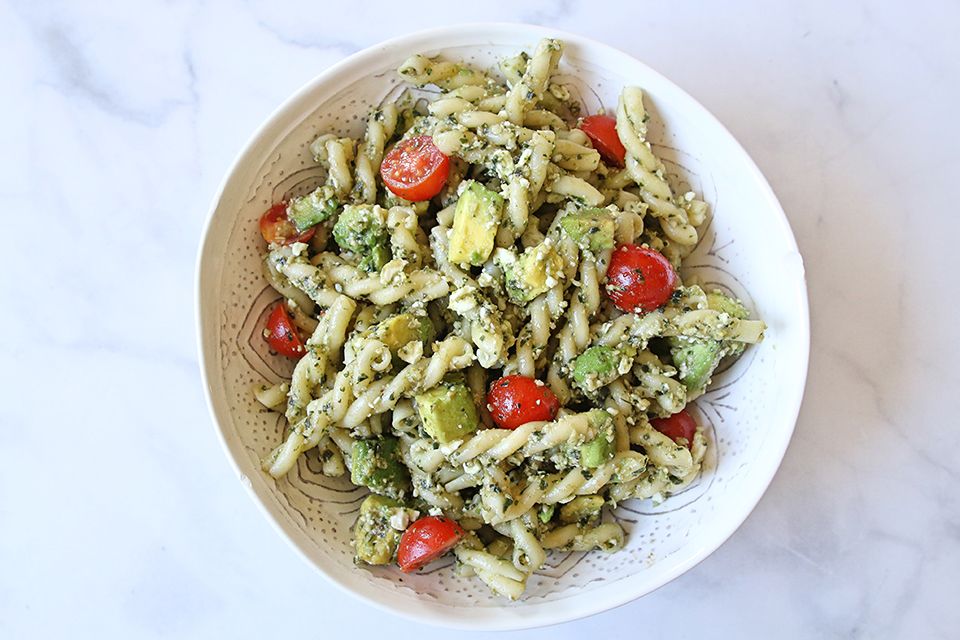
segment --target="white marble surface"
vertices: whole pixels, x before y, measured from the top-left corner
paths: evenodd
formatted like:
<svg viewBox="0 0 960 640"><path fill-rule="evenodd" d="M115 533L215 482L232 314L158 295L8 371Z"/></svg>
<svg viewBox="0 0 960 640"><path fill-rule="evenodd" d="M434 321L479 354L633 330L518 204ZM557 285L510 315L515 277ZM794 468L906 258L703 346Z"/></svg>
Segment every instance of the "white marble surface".
<svg viewBox="0 0 960 640"><path fill-rule="evenodd" d="M351 3L339 18L315 3L211 2L0 2L0 207L9 236L0 278L0 367L4 391L0 414L0 638L333 637L450 638L450 633L416 625L367 608L332 587L285 544L241 489L217 441L202 398L194 335L193 274L195 254L208 203L233 156L273 107L324 67L376 41L418 28L481 18L473 6L403 3L404 15L386 18L394 2ZM693 571L646 598L591 619L526 634L531 638L618 637L957 637L960 632L960 429L957 214L960 5L955 2L626 3L618 13L583 0L483 3L483 18L542 23L604 40L637 56L687 89L727 124L758 162L782 200L807 263L814 343L805 405L784 465L753 515L730 541Z"/></svg>

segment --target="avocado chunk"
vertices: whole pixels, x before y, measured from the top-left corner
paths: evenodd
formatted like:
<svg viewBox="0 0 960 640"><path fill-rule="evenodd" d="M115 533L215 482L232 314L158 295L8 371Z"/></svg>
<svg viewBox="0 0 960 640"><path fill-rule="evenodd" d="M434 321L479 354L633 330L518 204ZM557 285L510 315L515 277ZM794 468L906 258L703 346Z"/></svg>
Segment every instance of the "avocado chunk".
<svg viewBox="0 0 960 640"><path fill-rule="evenodd" d="M606 435L601 433L593 439L583 444L580 449L581 459L581 465L586 468L596 468L607 462L613 455L613 443L607 439Z"/></svg>
<svg viewBox="0 0 960 640"><path fill-rule="evenodd" d="M723 347L721 342L713 340L695 340L675 337L670 339L671 353L674 366L678 369L678 378L690 392L703 390L709 382L710 377L723 355Z"/></svg>
<svg viewBox="0 0 960 640"><path fill-rule="evenodd" d="M399 350L410 342L423 340L424 331L422 318L409 313L402 313L386 319L377 324L373 332L373 337L383 342L395 356Z"/></svg>
<svg viewBox="0 0 960 640"><path fill-rule="evenodd" d="M609 210L597 208L591 208L564 216L560 221L560 225L563 231L583 249L595 252L614 248L614 234L616 227L616 221Z"/></svg>
<svg viewBox="0 0 960 640"><path fill-rule="evenodd" d="M717 290L707 293L707 302L708 308L716 311L725 312L734 317L740 319L744 319L748 318L749 314L744 305L738 300L728 296Z"/></svg>
<svg viewBox="0 0 960 640"><path fill-rule="evenodd" d="M529 247L518 257L506 250L497 253L503 270L506 290L509 300L516 304L526 304L555 285L563 276L563 260L549 241L533 247Z"/></svg>
<svg viewBox="0 0 960 640"><path fill-rule="evenodd" d="M337 210L340 204L333 187L324 185L306 196L294 198L288 206L287 211L288 216L294 223L298 231L302 232L311 227L330 218Z"/></svg>
<svg viewBox="0 0 960 640"><path fill-rule="evenodd" d="M709 381L712 374L722 358L728 355L738 355L743 349L743 345L735 342L728 342L705 339L694 339L680 336L669 338L670 350L674 366L678 369L678 378L690 392L695 394L702 393ZM738 319L746 319L749 315L745 306L739 301L716 290L707 294L707 305L709 309L727 314Z"/></svg>
<svg viewBox="0 0 960 640"><path fill-rule="evenodd" d="M433 438L441 443L446 444L462 438L476 431L479 425L479 418L472 394L463 381L462 377L452 376L433 388L415 396L416 405L424 430Z"/></svg>
<svg viewBox="0 0 960 640"><path fill-rule="evenodd" d="M449 245L449 260L457 264L468 264L480 267L488 258L493 250L495 237L503 214L504 202L500 195L484 187L480 183L470 180L467 187L462 190L456 205Z"/></svg>
<svg viewBox="0 0 960 640"><path fill-rule="evenodd" d="M355 440L352 449L351 481L356 485L365 486L375 493L399 500L411 491L409 471L400 460L399 451L399 439L385 435L376 438Z"/></svg>
<svg viewBox="0 0 960 640"><path fill-rule="evenodd" d="M390 526L390 519L405 508L396 500L370 493L360 505L360 512L354 527L355 552L357 561L373 565L383 565L391 562L396 552L403 532Z"/></svg>
<svg viewBox="0 0 960 640"><path fill-rule="evenodd" d="M541 522L545 524L549 522L552 518L554 514L555 510L555 504L550 504L548 505L541 505L538 511L538 517Z"/></svg>
<svg viewBox="0 0 960 640"><path fill-rule="evenodd" d="M433 341L436 336L436 329L432 321L428 315L417 316L420 324L419 335L420 339L424 342L425 345Z"/></svg>
<svg viewBox="0 0 960 640"><path fill-rule="evenodd" d="M623 355L613 347L598 345L587 349L573 361L573 376L576 386L585 392L593 392L615 379L619 374L618 368Z"/></svg>
<svg viewBox="0 0 960 640"><path fill-rule="evenodd" d="M614 434L612 417L606 411L597 409L589 412L589 418L591 425L596 431L596 435L591 439L580 445L580 465L585 468L596 468L610 460L614 454Z"/></svg>
<svg viewBox="0 0 960 640"><path fill-rule="evenodd" d="M351 252L360 257L359 268L364 271L373 272L379 271L391 257L385 211L377 205L346 205L333 228L334 239L341 248Z"/></svg>
<svg viewBox="0 0 960 640"><path fill-rule="evenodd" d="M583 496L578 496L569 502L563 505L560 510L560 521L568 524L573 523L586 524L598 518L605 501L603 497L598 495L585 495Z"/></svg>

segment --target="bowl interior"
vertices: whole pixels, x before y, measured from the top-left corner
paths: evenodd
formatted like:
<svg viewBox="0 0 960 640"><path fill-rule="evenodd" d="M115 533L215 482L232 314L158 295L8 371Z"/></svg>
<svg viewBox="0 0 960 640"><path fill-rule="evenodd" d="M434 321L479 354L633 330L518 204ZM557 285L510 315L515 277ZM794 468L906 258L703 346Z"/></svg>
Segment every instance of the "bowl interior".
<svg viewBox="0 0 960 640"><path fill-rule="evenodd" d="M574 36L560 35L567 43L559 80L580 96L587 113L614 108L622 85L643 86L651 116L649 137L668 168L673 186L693 188L712 206L697 250L686 261L683 277L731 291L770 326L765 341L714 377L712 389L696 402L696 415L707 426L711 448L699 481L661 505L635 501L622 504L612 515L628 532L627 546L617 554L554 552L545 567L530 579L524 601L512 604L492 595L479 580L454 576L449 559L413 576L391 568L359 569L352 563L351 528L365 491L352 487L348 480L322 477L316 458L306 454L288 478L276 481L259 471L259 460L283 438L283 418L257 405L250 391L253 384L288 379L292 366L284 357L271 356L260 333L268 307L279 298L261 276L262 245L256 220L274 202L312 189L321 178L306 145L324 131L360 137L368 108L395 98L403 88L393 70L412 52L438 53L485 67L522 48L530 51L547 30L521 25L478 25L417 34L363 52L326 72L288 102L257 133L228 175L211 216L199 266L199 316L202 354L210 401L223 439L246 485L282 532L313 563L338 584L379 605L427 621L466 627L506 628L546 624L593 613L647 593L694 565L725 540L750 512L776 470L793 428L805 377L807 353L807 312L802 263L783 213L760 173L732 137L696 102L665 79L625 54Z"/></svg>

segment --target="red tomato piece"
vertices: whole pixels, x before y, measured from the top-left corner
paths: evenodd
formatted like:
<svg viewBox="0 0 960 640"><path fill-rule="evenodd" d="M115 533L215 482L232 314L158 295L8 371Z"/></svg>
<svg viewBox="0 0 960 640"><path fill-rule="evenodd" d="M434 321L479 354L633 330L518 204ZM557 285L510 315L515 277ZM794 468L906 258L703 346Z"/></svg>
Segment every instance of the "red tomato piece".
<svg viewBox="0 0 960 640"><path fill-rule="evenodd" d="M404 531L399 544L397 554L397 561L402 571L406 573L416 570L433 560L443 555L458 543L464 537L465 532L459 524L454 520L440 516L424 516L413 523Z"/></svg>
<svg viewBox="0 0 960 640"><path fill-rule="evenodd" d="M678 277L670 262L660 253L652 249L633 244L621 244L612 252L605 288L607 295L620 310L627 312L648 312L657 309L669 300L677 284Z"/></svg>
<svg viewBox="0 0 960 640"><path fill-rule="evenodd" d="M261 216L259 223L260 231L265 241L269 244L292 244L296 242L308 242L316 232L316 228L312 227L302 232L298 232L295 225L287 216L287 204L282 202L274 205Z"/></svg>
<svg viewBox="0 0 960 640"><path fill-rule="evenodd" d="M581 121L580 128L590 139L593 146L600 154L606 163L620 167L624 166L626 150L616 131L616 119L606 115L593 115L585 118Z"/></svg>
<svg viewBox="0 0 960 640"><path fill-rule="evenodd" d="M497 380L491 384L487 397L487 405L493 419L498 427L511 430L529 422L538 421L549 421L554 419L561 404L551 389L541 382L529 377L520 375L508 375Z"/></svg>
<svg viewBox="0 0 960 640"><path fill-rule="evenodd" d="M398 142L384 157L380 169L380 174L386 187L398 197L414 202L429 200L440 192L448 179L450 168L450 160L434 144L430 136L420 136Z"/></svg>
<svg viewBox="0 0 960 640"><path fill-rule="evenodd" d="M281 354L293 358L298 358L305 354L305 348L302 340L283 302L279 302L272 310L267 320L264 335L271 348Z"/></svg>
<svg viewBox="0 0 960 640"><path fill-rule="evenodd" d="M685 444L689 449L692 445L693 439L696 432L697 424L691 415L685 409L666 418L654 418L649 423L658 431L669 437L679 444Z"/></svg>

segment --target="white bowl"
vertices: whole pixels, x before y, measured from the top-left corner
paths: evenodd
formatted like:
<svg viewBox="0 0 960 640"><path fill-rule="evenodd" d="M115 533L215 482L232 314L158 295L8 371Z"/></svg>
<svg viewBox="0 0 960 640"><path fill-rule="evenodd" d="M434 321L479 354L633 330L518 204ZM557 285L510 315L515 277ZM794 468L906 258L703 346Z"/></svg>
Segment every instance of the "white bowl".
<svg viewBox="0 0 960 640"><path fill-rule="evenodd" d="M417 33L368 48L325 71L287 101L258 130L231 167L210 211L198 263L198 324L201 367L210 408L225 447L244 484L269 519L303 556L337 585L376 606L422 622L472 629L514 629L552 624L598 613L648 593L695 566L728 538L754 508L778 468L792 434L805 383L809 343L808 310L802 260L781 207L761 173L732 135L706 110L674 84L623 52L584 38L532 25L462 25ZM581 96L588 111L614 107L622 85L639 85L645 90L651 117L650 138L676 181L689 183L711 206L712 213L697 251L687 259L684 275L729 288L769 325L765 341L714 378L713 388L696 403L700 420L709 425L710 451L701 480L656 508L648 502L625 503L615 513L628 531L626 547L618 553L553 553L545 568L531 578L524 599L513 604L493 595L476 579L455 577L449 560L421 574L404 575L394 568L361 569L353 565L349 531L364 492L343 479L332 480L313 473L308 455L287 480L275 481L260 470L259 459L281 440L284 422L278 414L262 410L249 392L253 383L288 377L291 363L269 354L260 333L266 308L278 297L261 277L257 219L272 202L310 187L318 178L306 146L320 132L333 131L357 137L362 131L366 109L398 93L397 66L412 53L442 54L484 66L521 49L531 51L539 39L550 34L567 42L560 72Z"/></svg>

